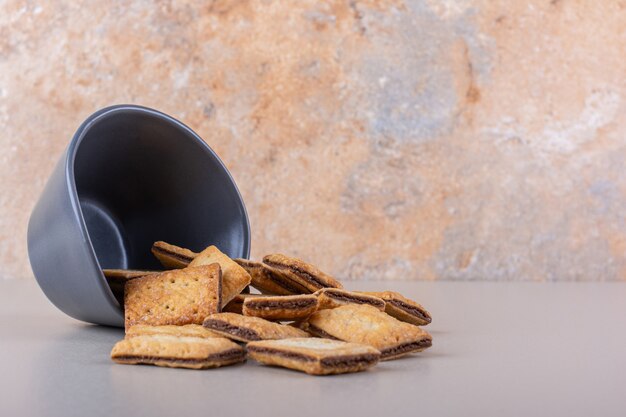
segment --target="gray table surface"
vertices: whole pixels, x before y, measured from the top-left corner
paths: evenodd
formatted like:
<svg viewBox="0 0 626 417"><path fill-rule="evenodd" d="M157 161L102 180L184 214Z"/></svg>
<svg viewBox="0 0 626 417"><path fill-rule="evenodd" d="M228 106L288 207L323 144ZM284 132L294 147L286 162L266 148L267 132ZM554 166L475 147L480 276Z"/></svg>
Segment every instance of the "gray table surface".
<svg viewBox="0 0 626 417"><path fill-rule="evenodd" d="M263 366L253 362L214 370L194 371L142 366L116 365L109 360L110 349L123 335L123 330L83 324L63 315L48 302L33 281L6 281L0 283L0 416L122 416L126 415L169 416L324 416L328 415L359 416L615 416L626 416L626 283L548 283L377 282L347 283L360 289L395 289L422 302L433 313L434 321L427 329L434 337L434 346L423 353L404 359L382 363L368 372L330 377L315 377L284 369Z"/></svg>

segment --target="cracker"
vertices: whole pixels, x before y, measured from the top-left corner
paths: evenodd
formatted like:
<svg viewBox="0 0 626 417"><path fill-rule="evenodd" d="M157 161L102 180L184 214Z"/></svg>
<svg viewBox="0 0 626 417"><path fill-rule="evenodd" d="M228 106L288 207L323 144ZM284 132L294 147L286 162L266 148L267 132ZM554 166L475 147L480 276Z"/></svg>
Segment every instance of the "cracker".
<svg viewBox="0 0 626 417"><path fill-rule="evenodd" d="M143 335L127 338L117 343L111 351L111 357L113 361L123 364L147 364L159 366L198 369L214 368L245 361L245 352L243 348L235 343L225 338L178 337L160 334L162 335Z"/></svg>
<svg viewBox="0 0 626 417"><path fill-rule="evenodd" d="M272 254L264 257L263 262L277 271L283 274L285 278L291 281L293 285L303 287L306 293L312 293L322 288L330 287L335 288L343 288L339 282L329 275L321 271L316 267L299 259L290 257L280 254Z"/></svg>
<svg viewBox="0 0 626 417"><path fill-rule="evenodd" d="M290 295L310 292L295 282L274 268L262 263L238 258L240 259L233 259L251 275L251 285L263 294L282 295Z"/></svg>
<svg viewBox="0 0 626 417"><path fill-rule="evenodd" d="M386 303L385 312L401 321L421 326L430 324L432 322L432 318L430 314L423 306L412 300L407 298L396 292L390 291L386 291L382 292L364 292L362 293L382 298Z"/></svg>
<svg viewBox="0 0 626 417"><path fill-rule="evenodd" d="M131 327L126 330L126 337L132 337L148 335L168 335L180 337L197 337L202 338L223 337L213 332L200 325L194 324L189 324L180 326L172 325L153 326L141 325L136 325Z"/></svg>
<svg viewBox="0 0 626 417"><path fill-rule="evenodd" d="M352 304L366 304L374 307L381 311L385 311L385 301L378 297L361 293L353 292L344 289L324 288L314 293L319 299L318 309L324 309L335 308L343 305Z"/></svg>
<svg viewBox="0 0 626 417"><path fill-rule="evenodd" d="M257 317L248 317L233 313L219 313L208 316L204 321L203 326L223 336L237 341L246 342L262 340L282 339L300 337L308 337L308 334L302 330L294 327L271 322Z"/></svg>
<svg viewBox="0 0 626 417"><path fill-rule="evenodd" d="M224 254L215 246L209 246L196 257L190 264L191 267L215 263L219 263L222 270L222 302L221 306L224 306L233 299L236 295L241 293L250 283L251 279L249 273L230 258Z"/></svg>
<svg viewBox="0 0 626 417"><path fill-rule="evenodd" d="M218 264L168 271L131 280L126 283L124 297L126 329L136 324L151 325L172 325L201 324L204 318L208 315L219 311L220 306L221 282L221 272Z"/></svg>
<svg viewBox="0 0 626 417"><path fill-rule="evenodd" d="M314 375L338 374L362 371L373 366L379 361L380 352L371 346L319 338L294 338L290 339L259 341L249 343L246 348L250 358L267 365L274 365L301 371Z"/></svg>
<svg viewBox="0 0 626 417"><path fill-rule="evenodd" d="M269 320L274 320L291 321L303 319L309 316L317 310L318 298L313 295L290 295L288 296L274 296L252 297L246 297L243 302L242 312L244 316L250 316L263 318Z"/></svg>
<svg viewBox="0 0 626 417"><path fill-rule="evenodd" d="M381 360L395 359L410 353L422 351L432 345L432 337L419 327L400 321L369 305L362 305L350 304L332 309L326 309L318 311L309 318L306 329L310 333L316 336L369 345L381 351Z"/></svg>
<svg viewBox="0 0 626 417"><path fill-rule="evenodd" d="M198 254L188 249L187 249L161 241L157 241L153 245L151 250L153 254L161 263L165 268L172 269L184 268L190 264L191 262Z"/></svg>

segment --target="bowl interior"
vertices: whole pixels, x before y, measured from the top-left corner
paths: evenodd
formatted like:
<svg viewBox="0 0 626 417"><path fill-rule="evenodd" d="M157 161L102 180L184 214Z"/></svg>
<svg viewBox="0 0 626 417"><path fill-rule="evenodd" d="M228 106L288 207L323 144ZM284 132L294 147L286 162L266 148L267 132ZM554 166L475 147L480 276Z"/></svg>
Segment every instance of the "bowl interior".
<svg viewBox="0 0 626 417"><path fill-rule="evenodd" d="M231 257L247 257L249 253L249 229L247 217L240 195L231 177L219 159L202 140L189 129L175 120L156 112L136 109L122 109L102 115L88 126L75 152L73 173L78 197L89 237L101 268L160 269L160 265L150 252L153 241L162 240L198 251L213 243Z"/></svg>

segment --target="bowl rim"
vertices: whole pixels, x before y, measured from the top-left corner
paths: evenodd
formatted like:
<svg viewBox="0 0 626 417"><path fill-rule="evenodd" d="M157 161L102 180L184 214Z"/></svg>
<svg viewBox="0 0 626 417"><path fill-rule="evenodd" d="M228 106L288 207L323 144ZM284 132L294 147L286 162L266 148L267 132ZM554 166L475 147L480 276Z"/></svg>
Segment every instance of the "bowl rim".
<svg viewBox="0 0 626 417"><path fill-rule="evenodd" d="M201 137L185 124L166 114L151 108L133 104L121 104L105 107L95 112L85 119L73 136L67 148L64 167L65 181L68 187L70 203L79 225L81 237L88 247L89 257L89 262L98 272L98 286L111 308L123 313L123 308L117 300L107 282L97 257L87 229L77 191L74 169L76 155L81 143L91 128L103 119L119 112L128 112L146 114L162 119L187 132L189 137L196 141L200 146L217 164L227 176L235 193L243 215L244 227L244 240L243 257L248 258L250 254L250 226L248 214L241 194L230 172L216 153Z"/></svg>

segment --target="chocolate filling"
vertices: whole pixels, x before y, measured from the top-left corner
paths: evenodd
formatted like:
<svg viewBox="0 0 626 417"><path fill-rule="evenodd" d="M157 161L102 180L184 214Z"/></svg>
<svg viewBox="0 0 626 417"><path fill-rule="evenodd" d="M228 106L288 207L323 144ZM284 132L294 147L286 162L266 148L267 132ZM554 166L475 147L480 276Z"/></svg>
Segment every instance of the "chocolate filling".
<svg viewBox="0 0 626 417"><path fill-rule="evenodd" d="M433 320L430 317L420 309L416 307L406 303L399 300L389 300L388 302L392 305L403 310L404 310L410 314L415 316L429 323Z"/></svg>
<svg viewBox="0 0 626 417"><path fill-rule="evenodd" d="M234 359L243 358L244 354L240 349L232 349L230 350L210 355L205 358L182 359L180 358L165 357L141 355L128 355L116 356L113 358L122 361L136 361L153 363L160 361L164 361L172 363L189 364L200 364L212 361L222 361Z"/></svg>
<svg viewBox="0 0 626 417"><path fill-rule="evenodd" d="M257 341L262 339L259 336L255 331L248 329L232 325L226 322L218 320L212 319L208 319L204 321L203 326L209 329L224 333L244 339L248 341Z"/></svg>
<svg viewBox="0 0 626 417"><path fill-rule="evenodd" d="M335 367L351 367L361 365L368 365L376 363L378 361L379 355L373 354L363 354L359 355L349 355L333 357L325 358L321 359L322 366Z"/></svg>
<svg viewBox="0 0 626 417"><path fill-rule="evenodd" d="M236 262L246 270L251 276L253 280L252 284L255 285L261 289L271 290L271 288L265 288L262 282L258 280L264 279L270 281L288 291L295 294L302 293L302 289L297 287L292 283L282 278L282 276L269 270L267 266L262 263L241 259L235 259Z"/></svg>
<svg viewBox="0 0 626 417"><path fill-rule="evenodd" d="M420 349L424 349L432 346L432 340L428 339L417 341L404 343L387 349L381 350L381 357L384 358L390 357Z"/></svg>
<svg viewBox="0 0 626 417"><path fill-rule="evenodd" d="M158 253L178 260L187 264L191 262L194 258L194 257L183 255L175 252L169 251L159 247L154 247L153 250Z"/></svg>
<svg viewBox="0 0 626 417"><path fill-rule="evenodd" d="M361 297L350 295L334 293L329 291L330 292L325 292L327 296L336 300L345 302L349 303L364 304L368 304L377 307L384 307L384 302L380 303L378 300L368 299L370 298Z"/></svg>
<svg viewBox="0 0 626 417"><path fill-rule="evenodd" d="M282 301L278 300L278 301L259 299L261 300L246 301L246 308L258 309L262 309L266 308L271 309L277 308L292 309L304 309L308 308L312 306L316 303L316 299L306 299L298 300Z"/></svg>
<svg viewBox="0 0 626 417"><path fill-rule="evenodd" d="M324 338L335 340L342 340L335 337L323 330L315 326L310 323L308 323L308 325L306 329L307 331L308 332L314 335L319 337Z"/></svg>
<svg viewBox="0 0 626 417"><path fill-rule="evenodd" d="M320 359L320 364L325 367L349 367L366 364L372 364L378 362L378 355L374 354L363 354L359 355L347 355L324 358ZM256 347L252 346L247 349L251 352L269 354L304 362L314 362L318 360L314 357L300 353L294 352L289 352L281 350L263 347Z"/></svg>
<svg viewBox="0 0 626 417"><path fill-rule="evenodd" d="M276 349L268 348L264 347L248 346L247 348L249 352L259 353L263 353L275 355L286 358L306 362L312 362L316 361L316 358L300 353L292 352L288 352Z"/></svg>
<svg viewBox="0 0 626 417"><path fill-rule="evenodd" d="M277 285L292 293L297 294L310 292L309 290L286 278L278 272L278 273L270 270L266 268L263 268L263 272L266 278L272 281Z"/></svg>
<svg viewBox="0 0 626 417"><path fill-rule="evenodd" d="M308 282L314 285L319 289L326 287L329 285L318 277L303 269L296 266L290 265L285 265L269 261L265 261L267 264L280 270L286 270L294 274Z"/></svg>

